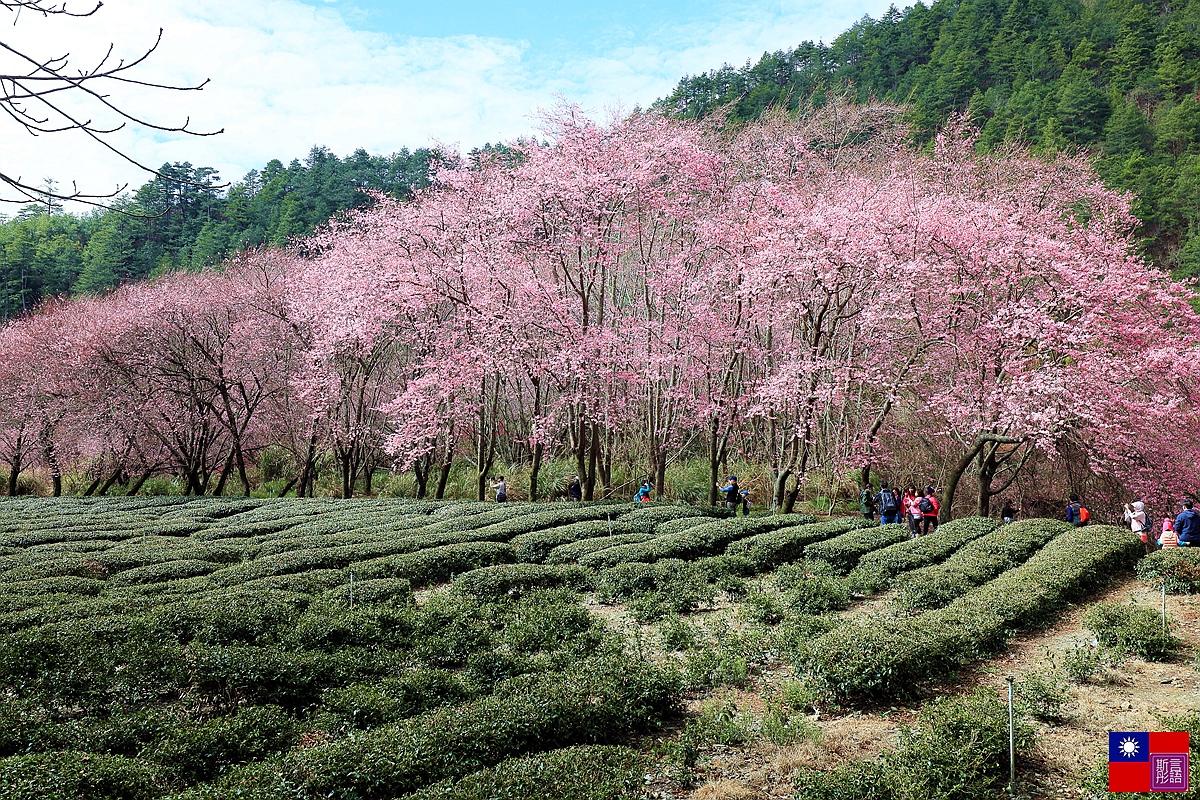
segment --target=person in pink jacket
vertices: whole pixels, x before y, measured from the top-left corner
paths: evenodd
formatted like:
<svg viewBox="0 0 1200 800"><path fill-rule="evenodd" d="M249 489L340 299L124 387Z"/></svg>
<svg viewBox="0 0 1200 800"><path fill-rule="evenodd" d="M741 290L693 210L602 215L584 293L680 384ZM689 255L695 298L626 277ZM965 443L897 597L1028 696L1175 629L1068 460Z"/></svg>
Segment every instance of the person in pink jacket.
<svg viewBox="0 0 1200 800"><path fill-rule="evenodd" d="M1163 520L1162 532L1157 541L1158 545L1164 548L1175 548L1179 547L1179 539L1174 529L1172 521L1168 518Z"/></svg>

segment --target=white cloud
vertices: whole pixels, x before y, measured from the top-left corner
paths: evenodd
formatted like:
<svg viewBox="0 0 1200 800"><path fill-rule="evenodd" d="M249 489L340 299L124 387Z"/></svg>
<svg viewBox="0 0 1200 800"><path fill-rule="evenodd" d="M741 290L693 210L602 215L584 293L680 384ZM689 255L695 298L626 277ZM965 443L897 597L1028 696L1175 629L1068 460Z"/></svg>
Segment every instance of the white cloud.
<svg viewBox="0 0 1200 800"><path fill-rule="evenodd" d="M725 7L721 18L685 22L668 30L608 32L602 43L574 51L534 51L528 42L473 36L401 38L354 29L357 13L285 0L207 0L202 4L153 0L108 0L94 16L78 20L22 16L15 27L6 19L0 40L42 57L69 52L76 70L98 61L111 41L119 58L138 57L164 27L163 44L138 71L139 78L183 85L211 79L203 92L172 92L125 85L110 88L116 104L161 124L180 124L190 117L193 130L226 129L222 135L208 138L166 135L133 125L110 137L114 145L153 167L172 160L217 167L228 181L273 158L303 158L313 144L326 145L341 156L358 147L382 154L442 141L469 147L529 133L536 108L550 105L556 93L598 112L616 102L645 105L670 92L680 77L794 45L804 39L831 39L868 9L842 5L823 15L819 6ZM38 182L47 175L89 190L108 190L122 182L134 189L148 178L75 133L30 138L11 123L0 123L0 168ZM873 1L875 15L887 6Z"/></svg>

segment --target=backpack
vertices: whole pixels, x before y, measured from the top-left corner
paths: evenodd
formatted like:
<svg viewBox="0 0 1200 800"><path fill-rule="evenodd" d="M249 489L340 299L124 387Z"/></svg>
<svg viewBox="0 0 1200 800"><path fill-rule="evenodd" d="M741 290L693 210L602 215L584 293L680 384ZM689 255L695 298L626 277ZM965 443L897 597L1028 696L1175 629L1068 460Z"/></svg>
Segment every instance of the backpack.
<svg viewBox="0 0 1200 800"><path fill-rule="evenodd" d="M1086 508L1080 504L1072 504L1076 509L1078 519L1077 520L1076 525L1086 525L1090 517L1090 514Z"/></svg>
<svg viewBox="0 0 1200 800"><path fill-rule="evenodd" d="M934 511L934 506L928 497L922 497L918 503L918 507L923 514L932 514Z"/></svg>
<svg viewBox="0 0 1200 800"><path fill-rule="evenodd" d="M881 513L889 514L893 513L897 510L895 498L890 489L886 489L881 492L880 510Z"/></svg>

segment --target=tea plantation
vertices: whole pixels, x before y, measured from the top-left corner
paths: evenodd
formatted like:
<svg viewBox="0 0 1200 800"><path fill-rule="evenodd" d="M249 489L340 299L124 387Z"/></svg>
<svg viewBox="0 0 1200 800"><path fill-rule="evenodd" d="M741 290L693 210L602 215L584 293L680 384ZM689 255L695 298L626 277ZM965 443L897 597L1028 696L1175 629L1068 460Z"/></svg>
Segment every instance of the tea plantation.
<svg viewBox="0 0 1200 800"><path fill-rule="evenodd" d="M727 518L724 511L658 504L509 504L371 500L238 500L207 498L31 499L0 499L0 797L13 799L208 798L383 800L393 798L613 798L645 796L647 775L667 760L687 768L694 725L679 733L685 700L721 684L743 684L763 665L786 665L809 694L848 708L902 699L996 649L1013 630L1035 625L1137 558L1141 545L1124 530L1035 519L1003 527L979 517L947 523L930 536L910 541L902 526L879 527L855 518L820 520L802 514ZM736 625L681 616L716 605L737 606ZM762 735L787 735L787 718L762 718ZM847 608L879 591L890 599L861 614ZM837 796L836 776L819 778L811 796Z"/></svg>

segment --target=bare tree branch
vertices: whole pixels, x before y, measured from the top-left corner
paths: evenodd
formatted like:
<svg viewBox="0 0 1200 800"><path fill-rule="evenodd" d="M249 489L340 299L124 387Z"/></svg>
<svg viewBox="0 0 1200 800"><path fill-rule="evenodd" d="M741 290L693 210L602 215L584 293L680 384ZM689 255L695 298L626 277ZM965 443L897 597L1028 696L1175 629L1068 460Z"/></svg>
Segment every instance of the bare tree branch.
<svg viewBox="0 0 1200 800"><path fill-rule="evenodd" d="M200 91L209 80L193 85L177 85L141 79L130 73L144 64L161 44L163 32L160 27L156 41L135 59L113 61L114 44L110 44L102 58L89 68L71 70L70 53L44 58L28 53L9 43L0 40L0 54L7 53L19 64L24 63L23 71L0 72L0 108L9 119L31 135L78 131L131 165L156 177L168 177L105 138L131 123L161 132L205 136L216 135L224 131L198 131L190 128L190 117L180 125L157 123L135 114L110 98L108 88L122 84L169 91ZM127 183L117 186L112 192L94 193L82 190L72 181L70 191L58 191L31 183L6 171L0 162L0 185L8 186L8 193L0 192L0 203L71 201L102 207L129 187ZM71 11L66 0L0 0L0 7L13 12L15 27L22 11L49 16L90 17L103 6L99 1L82 11ZM85 98L97 104L100 111L113 121L107 124L68 110L59 100L60 96Z"/></svg>

